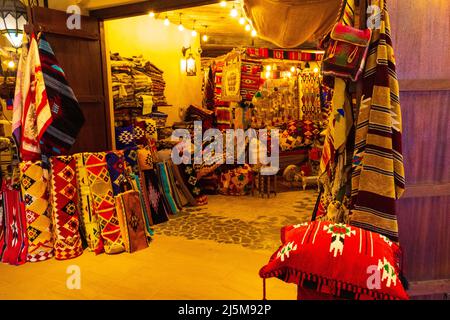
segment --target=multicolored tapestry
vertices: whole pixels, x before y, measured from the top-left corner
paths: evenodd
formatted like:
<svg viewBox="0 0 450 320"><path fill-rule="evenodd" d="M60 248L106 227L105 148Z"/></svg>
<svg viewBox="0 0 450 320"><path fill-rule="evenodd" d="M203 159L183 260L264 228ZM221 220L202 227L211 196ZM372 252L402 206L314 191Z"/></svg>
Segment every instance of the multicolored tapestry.
<svg viewBox="0 0 450 320"><path fill-rule="evenodd" d="M22 197L25 204L27 224L27 232L29 243L27 260L33 262L44 261L54 256L54 241L52 232L51 217L51 207L49 207L48 170L44 169L41 161L25 161L20 164Z"/></svg>
<svg viewBox="0 0 450 320"><path fill-rule="evenodd" d="M32 35L26 62L23 72L22 82L18 82L16 86L21 86L19 90L24 98L20 100L20 103L15 106L17 108L22 108L22 112L17 112L16 115L21 114L21 133L19 147L20 145L21 159L24 161L39 161L41 158L41 148L40 141L53 120L45 86L36 38Z"/></svg>
<svg viewBox="0 0 450 320"><path fill-rule="evenodd" d="M165 161L166 170L167 170L168 177L173 194L173 196L178 208L182 208L188 205L189 201L184 194L179 181L176 180L174 172L173 164L172 160L169 159L168 161Z"/></svg>
<svg viewBox="0 0 450 320"><path fill-rule="evenodd" d="M148 242L150 242L151 238L154 234L154 232L152 228L151 227L153 224L150 207L149 203L146 202L144 195L144 193L139 176L135 174L130 174L129 178L132 182L133 186L133 190L134 190L138 191L142 209L144 217L146 234L147 236Z"/></svg>
<svg viewBox="0 0 450 320"><path fill-rule="evenodd" d="M132 147L124 150L125 164L126 162L127 167L131 168L132 170L135 174L139 174L138 155L138 151L137 153L138 148L136 147Z"/></svg>
<svg viewBox="0 0 450 320"><path fill-rule="evenodd" d="M157 171L160 183L162 187L163 195L165 198L169 206L169 208L172 214L176 214L180 211L179 210L175 202L172 189L170 185L170 182L166 168L165 163L160 162L160 163L155 164L157 165Z"/></svg>
<svg viewBox="0 0 450 320"><path fill-rule="evenodd" d="M390 25L389 14L384 0L373 0L372 4L382 9L381 16L381 28L374 31L367 59L364 76L363 100L361 102L356 130L355 145L352 173L352 208L350 218L350 224L383 234L395 241L398 241L398 226L396 212L395 200L401 197L405 188L405 178L402 151L402 118L399 97L399 88L395 65L394 52L390 35Z"/></svg>
<svg viewBox="0 0 450 320"><path fill-rule="evenodd" d="M219 193L226 195L242 196L247 194L251 191L252 183L253 176L251 167L247 164L230 170L222 173L219 184Z"/></svg>
<svg viewBox="0 0 450 320"><path fill-rule="evenodd" d="M184 179L182 171L184 170L184 167L176 165L172 163L172 171L174 175L174 179L175 179L177 184L178 184L183 195L191 206L196 206L197 202L194 196L191 191L188 187L187 184L187 180Z"/></svg>
<svg viewBox="0 0 450 320"><path fill-rule="evenodd" d="M11 188L4 180L0 194L0 199L1 203L0 210L0 261L13 265L19 265L24 264L27 260L28 247L27 228L25 209L24 203L21 199L20 191Z"/></svg>
<svg viewBox="0 0 450 320"><path fill-rule="evenodd" d="M114 197L125 191L126 178L125 175L125 160L124 156L123 151L111 151L106 153L106 157L107 167L111 180Z"/></svg>
<svg viewBox="0 0 450 320"><path fill-rule="evenodd" d="M137 146L136 145L134 139L134 130L132 125L124 127L116 127L115 129L116 145L117 150L122 150L128 148Z"/></svg>
<svg viewBox="0 0 450 320"><path fill-rule="evenodd" d="M162 223L168 221L169 210L165 201L156 172L152 170L141 171L141 185L143 190L144 198L145 198L151 213L153 223L156 224Z"/></svg>
<svg viewBox="0 0 450 320"><path fill-rule="evenodd" d="M259 89L261 82L261 75L262 65L260 61L252 60L248 60L242 59L241 64L241 95L243 101L252 101L253 97Z"/></svg>
<svg viewBox="0 0 450 320"><path fill-rule="evenodd" d="M145 224L143 218L144 213L143 213L139 196L139 192L132 190L123 193L115 197L116 209L123 239L125 245L126 251L131 253L148 247L146 235Z"/></svg>
<svg viewBox="0 0 450 320"><path fill-rule="evenodd" d="M84 153L83 155L93 202L93 207L98 217L98 225L99 223L101 237L103 241L104 249L107 254L111 254L123 252L125 248L121 234L116 212L115 209L114 196L112 188L111 179L107 169L106 158L106 153Z"/></svg>
<svg viewBox="0 0 450 320"><path fill-rule="evenodd" d="M81 237L79 231L80 218L78 208L78 195L76 175L76 159L72 156L61 156L50 158L51 172L51 194L53 226L53 232L55 241L54 245L55 253L55 258L59 260L65 260L75 258L81 255L83 252Z"/></svg>
<svg viewBox="0 0 450 320"><path fill-rule="evenodd" d="M51 124L43 135L41 141L41 150L44 155L56 155L67 154L70 149L75 142L77 136L85 121L84 117L74 93L68 83L64 72L57 60L51 47L42 34L39 41L39 52L47 95L51 111L51 115L53 120Z"/></svg>
<svg viewBox="0 0 450 320"><path fill-rule="evenodd" d="M89 250L98 254L102 253L104 250L103 245L103 241L100 234L99 219L98 215L93 206L93 196L91 193L88 175L84 157L82 153L74 155L76 162L76 167L78 187L79 194L78 209L80 215L81 229L84 239L86 239Z"/></svg>

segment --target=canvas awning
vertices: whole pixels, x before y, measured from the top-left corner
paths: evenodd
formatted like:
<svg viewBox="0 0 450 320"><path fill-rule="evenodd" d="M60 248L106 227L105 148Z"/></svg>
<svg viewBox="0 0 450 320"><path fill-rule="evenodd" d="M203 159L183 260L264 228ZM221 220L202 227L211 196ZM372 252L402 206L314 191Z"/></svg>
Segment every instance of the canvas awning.
<svg viewBox="0 0 450 320"><path fill-rule="evenodd" d="M316 42L324 36L332 27L336 21L340 13L342 0L244 0L244 9L247 16L251 21L260 38L271 42L282 48L294 48L306 43Z"/></svg>

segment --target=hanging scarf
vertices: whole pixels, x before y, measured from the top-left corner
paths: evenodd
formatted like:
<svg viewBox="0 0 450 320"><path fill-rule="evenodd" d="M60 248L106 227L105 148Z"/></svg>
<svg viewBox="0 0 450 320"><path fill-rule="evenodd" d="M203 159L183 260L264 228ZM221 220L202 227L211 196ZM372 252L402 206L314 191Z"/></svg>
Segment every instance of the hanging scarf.
<svg viewBox="0 0 450 320"><path fill-rule="evenodd" d="M83 125L85 120L77 100L72 89L68 83L64 72L58 62L50 45L42 34L39 43L39 54L42 67L43 75L45 82L45 86L51 110L52 122L42 137L42 153L48 155L56 155L67 154L74 143L79 132Z"/></svg>
<svg viewBox="0 0 450 320"><path fill-rule="evenodd" d="M78 196L76 176L76 159L72 156L61 156L59 157L54 157L50 159L51 169L51 196L53 209L52 214L54 228L53 229L55 242L54 246L56 259L61 260L71 259L80 256L83 252L81 237L79 231L79 225Z"/></svg>
<svg viewBox="0 0 450 320"><path fill-rule="evenodd" d="M380 233L398 242L398 227L395 206L395 202L404 192L405 183L403 161L401 146L401 135L402 131L398 81L396 72L394 55L390 33L390 22L385 0L374 0L370 3L381 8L381 28L374 31L365 68L363 94L358 117L358 124L356 130L355 149L353 161L352 192L352 201L353 207L350 224Z"/></svg>
<svg viewBox="0 0 450 320"><path fill-rule="evenodd" d="M37 42L33 34L31 41L24 72L22 80L23 100L21 103L23 107L21 122L21 142L20 146L21 157L23 161L37 161L41 159L41 153L40 140L52 122L52 116L45 86L39 54ZM20 109L20 104L16 106Z"/></svg>
<svg viewBox="0 0 450 320"><path fill-rule="evenodd" d="M23 105L25 100L24 93L24 74L27 62L28 56L28 46L27 37L23 37L23 42L21 54L18 63L17 71L16 76L16 82L14 99L13 104L12 129L12 132L17 144L20 145L22 129L22 123Z"/></svg>
<svg viewBox="0 0 450 320"><path fill-rule="evenodd" d="M33 162L28 161L20 163L21 175L21 184L23 200L25 204L27 223L27 230L29 245L27 260L31 262L44 261L54 256L54 241L52 233L51 218L51 210L49 206L48 179L48 171L42 167L42 161Z"/></svg>

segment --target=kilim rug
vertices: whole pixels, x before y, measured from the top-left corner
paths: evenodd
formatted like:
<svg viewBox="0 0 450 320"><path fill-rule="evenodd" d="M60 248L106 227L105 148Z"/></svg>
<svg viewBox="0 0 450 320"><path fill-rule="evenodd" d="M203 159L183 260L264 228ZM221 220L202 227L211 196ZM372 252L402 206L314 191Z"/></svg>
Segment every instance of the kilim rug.
<svg viewBox="0 0 450 320"><path fill-rule="evenodd" d="M260 61L247 60L243 59L241 62L241 95L244 101L252 101L253 97L259 89L261 81L261 73L262 65Z"/></svg>
<svg viewBox="0 0 450 320"><path fill-rule="evenodd" d="M91 193L87 170L85 163L85 160L82 153L74 155L76 162L78 189L79 198L78 201L78 208L80 216L81 230L85 239L86 239L89 250L99 254L103 252L103 242L100 235L99 219L98 215L93 206L93 197Z"/></svg>
<svg viewBox="0 0 450 320"><path fill-rule="evenodd" d="M144 195L144 190L142 187L140 179L138 175L134 174L130 174L128 178L132 181L133 187L133 189L138 191L142 209L143 211L144 218L147 238L150 240L154 233L153 229L151 227L153 224L149 203L146 202Z"/></svg>
<svg viewBox="0 0 450 320"><path fill-rule="evenodd" d="M123 193L115 197L116 208L123 240L127 252L131 253L148 247L144 219L143 220L144 214L142 210L139 196L139 192L132 190Z"/></svg>
<svg viewBox="0 0 450 320"><path fill-rule="evenodd" d="M106 154L107 169L110 175L114 196L118 195L125 191L125 187L126 179L124 174L125 172L125 160L124 155L122 151L111 151Z"/></svg>
<svg viewBox="0 0 450 320"><path fill-rule="evenodd" d="M57 155L66 154L75 142L77 136L85 121L84 117L74 93L68 83L64 72L57 60L51 47L42 34L39 43L39 54L41 62L46 91L50 107L53 121L41 138L41 150L43 154L50 155Z"/></svg>
<svg viewBox="0 0 450 320"><path fill-rule="evenodd" d="M2 191L0 194L1 205L0 210L0 261L14 265L21 265L27 261L28 244L27 233L27 227L24 203L20 200L20 191L11 188L3 181Z"/></svg>
<svg viewBox="0 0 450 320"><path fill-rule="evenodd" d="M151 213L153 223L156 224L162 223L168 221L168 216L169 212L170 212L168 208L161 190L160 182L158 180L158 176L154 170L147 170L142 172L141 183L142 188L143 186L143 193Z"/></svg>
<svg viewBox="0 0 450 320"><path fill-rule="evenodd" d="M137 153L138 148L136 147L132 147L124 150L124 152L125 162L128 167L130 167L135 174L139 174L138 155L138 151Z"/></svg>
<svg viewBox="0 0 450 320"><path fill-rule="evenodd" d="M65 260L75 258L79 256L83 253L81 238L79 231L79 226L78 195L76 176L76 159L72 156L62 156L50 158L51 172L51 194L52 210L53 226L55 258L59 260Z"/></svg>
<svg viewBox="0 0 450 320"><path fill-rule="evenodd" d="M21 187L23 200L25 204L27 224L27 232L29 243L27 260L33 262L44 261L54 256L54 243L51 226L51 209L49 205L48 178L48 171L42 167L42 161L33 162L27 161L20 164L21 174Z"/></svg>
<svg viewBox="0 0 450 320"><path fill-rule="evenodd" d="M121 235L119 223L115 209L114 196L112 188L111 179L107 169L106 158L106 153L84 153L83 155L88 179L93 201L93 207L98 217L101 237L103 241L104 249L107 254L111 254L123 252L125 248Z"/></svg>
<svg viewBox="0 0 450 320"><path fill-rule="evenodd" d="M170 185L170 180L169 182L168 176L165 165L164 163L157 163L157 171L159 179L160 180L163 193L164 198L165 197L167 202L169 206L169 208L172 214L177 214L179 210L176 204L173 196L173 192Z"/></svg>

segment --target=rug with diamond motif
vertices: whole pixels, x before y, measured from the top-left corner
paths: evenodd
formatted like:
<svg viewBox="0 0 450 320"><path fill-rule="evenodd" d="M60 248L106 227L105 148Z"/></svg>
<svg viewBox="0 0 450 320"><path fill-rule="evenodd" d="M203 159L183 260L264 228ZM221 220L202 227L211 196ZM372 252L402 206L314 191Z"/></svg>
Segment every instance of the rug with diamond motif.
<svg viewBox="0 0 450 320"><path fill-rule="evenodd" d="M106 253L111 254L123 252L125 249L115 208L114 196L111 181L106 162L106 153L103 152L99 153L84 153L83 155L88 179L93 201L93 207L99 219L98 219L101 237L103 241L104 249Z"/></svg>
<svg viewBox="0 0 450 320"><path fill-rule="evenodd" d="M79 225L78 196L76 174L76 159L72 156L60 156L50 158L51 174L51 194L53 227L55 258L59 260L65 260L75 258L79 256L83 253L83 249L79 229Z"/></svg>
<svg viewBox="0 0 450 320"><path fill-rule="evenodd" d="M49 207L48 176L48 170L44 169L41 161L27 161L20 164L21 182L22 195L25 205L27 225L27 232L29 243L27 261L34 262L43 261L53 257L54 253L53 247L54 243L51 228L51 211Z"/></svg>
<svg viewBox="0 0 450 320"><path fill-rule="evenodd" d="M83 237L86 241L89 250L98 254L102 253L104 251L103 246L103 241L100 236L99 217L93 206L93 197L91 193L87 169L85 163L85 159L82 153L74 155L76 163L76 168L79 198L78 201L78 208L80 216L81 230L80 228Z"/></svg>

